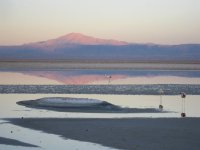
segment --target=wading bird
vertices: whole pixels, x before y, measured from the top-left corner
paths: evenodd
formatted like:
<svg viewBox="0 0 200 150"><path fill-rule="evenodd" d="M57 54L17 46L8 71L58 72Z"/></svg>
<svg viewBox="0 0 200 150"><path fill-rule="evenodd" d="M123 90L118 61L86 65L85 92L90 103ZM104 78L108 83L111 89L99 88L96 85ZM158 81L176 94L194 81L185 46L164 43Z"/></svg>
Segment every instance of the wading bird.
<svg viewBox="0 0 200 150"><path fill-rule="evenodd" d="M164 93L165 92L161 89L159 90L160 96L160 100L159 109L162 110L163 110L162 100L162 96Z"/></svg>
<svg viewBox="0 0 200 150"><path fill-rule="evenodd" d="M179 93L181 94L182 102L182 110L181 117L186 117L185 108L185 102L186 94L183 92Z"/></svg>
<svg viewBox="0 0 200 150"><path fill-rule="evenodd" d="M108 80L108 84L110 84L112 76L110 75L106 75L105 73L105 76Z"/></svg>

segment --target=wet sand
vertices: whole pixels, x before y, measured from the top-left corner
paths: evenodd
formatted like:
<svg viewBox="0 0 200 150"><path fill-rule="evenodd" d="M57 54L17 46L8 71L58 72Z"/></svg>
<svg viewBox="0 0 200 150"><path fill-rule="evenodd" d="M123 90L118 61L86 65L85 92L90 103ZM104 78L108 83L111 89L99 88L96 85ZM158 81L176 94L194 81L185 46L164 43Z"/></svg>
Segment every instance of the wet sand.
<svg viewBox="0 0 200 150"><path fill-rule="evenodd" d="M32 118L18 119L7 119L13 124L32 129L42 131L47 133L56 134L61 136L67 139L71 139L83 141L96 143L115 148L122 149L135 150L133 149L142 150L179 150L177 149L186 150L199 150L200 146L200 118L163 118L155 119L151 118L113 119L72 119L44 118Z"/></svg>
<svg viewBox="0 0 200 150"><path fill-rule="evenodd" d="M38 147L38 146L27 143L26 143L16 140L3 137L0 137L0 144L11 145L16 146L31 147Z"/></svg>

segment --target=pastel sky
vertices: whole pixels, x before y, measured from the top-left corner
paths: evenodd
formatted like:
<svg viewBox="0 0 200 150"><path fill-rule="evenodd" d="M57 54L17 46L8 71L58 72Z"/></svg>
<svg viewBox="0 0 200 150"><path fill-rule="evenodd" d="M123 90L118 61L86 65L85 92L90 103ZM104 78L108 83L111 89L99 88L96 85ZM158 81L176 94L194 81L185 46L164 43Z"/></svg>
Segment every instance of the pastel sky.
<svg viewBox="0 0 200 150"><path fill-rule="evenodd" d="M0 45L13 45L45 40L55 38L71 32L79 32L84 34L101 38L109 38L137 43L147 43L170 44L193 43L200 43L200 0L0 0Z"/></svg>

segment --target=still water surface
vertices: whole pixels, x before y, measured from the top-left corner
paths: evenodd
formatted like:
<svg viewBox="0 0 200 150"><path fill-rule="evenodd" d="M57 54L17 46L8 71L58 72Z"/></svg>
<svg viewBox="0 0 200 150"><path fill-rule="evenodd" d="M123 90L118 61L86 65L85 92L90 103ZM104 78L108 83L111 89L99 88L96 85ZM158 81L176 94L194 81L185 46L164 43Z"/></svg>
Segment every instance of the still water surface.
<svg viewBox="0 0 200 150"><path fill-rule="evenodd" d="M59 117L63 118L67 117L80 118L108 118L119 117L117 118L124 117L179 117L182 109L182 100L180 96L163 96L163 100L164 110L171 112L169 113L132 113L128 114L102 113L104 114L98 113L86 113L64 112L57 112L48 110L29 108L22 106L16 104L17 101L26 100L31 100L40 98L45 97L65 97L84 98L99 99L97 100L107 101L113 104L123 106L121 107L140 108L158 108L160 100L160 96L146 95L108 95L86 94L0 94L0 118L4 118L27 117ZM187 95L186 99L186 112L188 117L200 117L200 108L199 110L200 102L200 96L196 95Z"/></svg>
<svg viewBox="0 0 200 150"><path fill-rule="evenodd" d="M163 96L163 100L164 110L171 111L168 113L132 113L128 114L102 113L88 113L62 112L58 112L40 109L29 108L22 106L16 104L17 101L25 100L29 100L36 99L44 97L65 97L88 98L97 99L107 101L116 105L119 105L123 107L140 108L158 108L160 97L158 96L131 95L93 95L83 94L79 95L75 94L0 94L0 137L4 137L14 139L35 145L40 146L37 148L28 148L38 150L43 149L57 149L59 146L59 149L66 149L75 150L79 149L84 150L110 150L114 148L105 147L101 145L97 144L67 139L67 140L60 137L56 135L44 133L42 132L24 128L17 126L11 124L3 119L6 118L37 117L44 118L46 117L51 118L113 118L136 117L151 117L155 118L160 117L180 117L182 100L179 96ZM186 98L186 113L188 117L200 117L200 108L199 110L200 102L200 96L194 95L188 95ZM14 149L19 150L23 150L27 149L26 147L5 145L0 145L0 150L3 149L11 150ZM10 131L13 131L12 135Z"/></svg>

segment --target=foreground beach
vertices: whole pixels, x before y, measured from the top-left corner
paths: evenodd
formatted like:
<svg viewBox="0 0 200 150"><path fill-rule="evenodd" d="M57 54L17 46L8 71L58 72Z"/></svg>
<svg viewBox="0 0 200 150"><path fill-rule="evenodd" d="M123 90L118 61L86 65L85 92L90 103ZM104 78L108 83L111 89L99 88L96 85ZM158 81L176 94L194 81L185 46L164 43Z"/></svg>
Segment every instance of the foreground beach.
<svg viewBox="0 0 200 150"><path fill-rule="evenodd" d="M157 119L149 118L109 119L74 119L42 118L31 118L19 119L13 118L15 119L8 119L11 123L20 126L31 129L38 130L48 133L55 134L59 135L67 139L71 139L102 144L102 145L116 148L121 149L127 149L131 150L135 149L140 150L166 150L175 150L179 149L184 150L199 150L200 144L199 142L200 138L200 119L198 118L161 118Z"/></svg>

